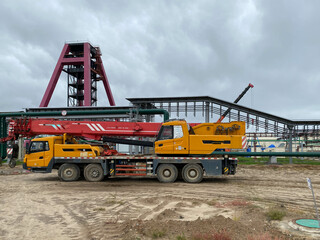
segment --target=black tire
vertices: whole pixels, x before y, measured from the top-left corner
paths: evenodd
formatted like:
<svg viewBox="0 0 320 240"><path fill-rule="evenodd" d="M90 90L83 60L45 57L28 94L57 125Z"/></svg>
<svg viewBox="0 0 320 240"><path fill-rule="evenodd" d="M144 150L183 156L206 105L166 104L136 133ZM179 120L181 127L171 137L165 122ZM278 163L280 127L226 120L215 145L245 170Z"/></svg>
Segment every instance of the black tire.
<svg viewBox="0 0 320 240"><path fill-rule="evenodd" d="M66 182L74 181L78 180L80 176L80 167L75 164L70 164L64 163L66 164L62 164L59 168L58 173L59 178L63 181L68 181Z"/></svg>
<svg viewBox="0 0 320 240"><path fill-rule="evenodd" d="M87 181L92 182L98 182L103 180L104 178L104 172L102 166L99 164L90 164L86 166L84 170L84 176Z"/></svg>
<svg viewBox="0 0 320 240"><path fill-rule="evenodd" d="M161 164L157 169L157 177L160 182L167 183L171 183L175 182L178 176L178 171L176 166L172 164Z"/></svg>
<svg viewBox="0 0 320 240"><path fill-rule="evenodd" d="M202 181L203 177L203 171L202 167L198 164L190 164L192 163L185 165L182 170L182 177L185 182L190 183L198 183Z"/></svg>
<svg viewBox="0 0 320 240"><path fill-rule="evenodd" d="M61 165L58 169L58 176L60 180L61 178L61 170L60 172Z"/></svg>
<svg viewBox="0 0 320 240"><path fill-rule="evenodd" d="M10 162L8 164L10 168L14 168L16 165L16 160L14 159L9 159L8 161Z"/></svg>

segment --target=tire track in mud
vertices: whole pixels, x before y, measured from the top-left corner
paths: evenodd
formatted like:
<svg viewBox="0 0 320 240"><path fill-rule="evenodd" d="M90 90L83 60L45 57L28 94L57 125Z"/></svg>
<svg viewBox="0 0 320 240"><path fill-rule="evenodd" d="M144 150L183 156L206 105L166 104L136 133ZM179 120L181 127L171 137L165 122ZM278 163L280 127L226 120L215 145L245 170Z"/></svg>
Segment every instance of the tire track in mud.
<svg viewBox="0 0 320 240"><path fill-rule="evenodd" d="M74 239L89 239L93 240L98 239L121 239L121 235L122 229L117 212L121 212L121 207L117 206L111 209L103 205L104 199L100 197L96 198L89 198L86 196L82 196L83 201L79 201L76 199L66 199L65 196L61 197L57 197L53 198L54 202L55 202L60 206L59 215L56 215L62 217L64 221L62 223L67 226L63 230L63 234L69 238Z"/></svg>
<svg viewBox="0 0 320 240"><path fill-rule="evenodd" d="M236 199L243 199L258 205L268 206L273 204L284 205L289 208L308 210L313 208L312 196L305 180L305 176L311 176L316 195L320 192L320 176L317 169L288 169L282 168L276 170L266 167L261 170L252 168L243 168L234 176L211 178L205 178L201 184L189 184L182 182L178 182L171 184L161 184L155 178L139 179L111 179L98 183L91 183L83 181L68 183L58 181L56 174L50 174L44 175L34 174L0 177L4 180L0 182L0 202L2 207L0 211L0 225L5 227L0 233L6 239L22 239L26 238L57 239L122 239L125 228L126 222L132 220L146 220L153 219L158 220L170 218L179 220L179 215L188 220L191 215L198 214L202 217L207 217L219 215L223 209L219 212L212 203L226 203ZM208 207L208 215L203 214ZM200 211L196 213L191 210Z"/></svg>
<svg viewBox="0 0 320 240"><path fill-rule="evenodd" d="M177 203L172 204L172 202L167 201L169 200L166 200L162 201L154 207L150 208L150 210L147 210L142 214L138 217L138 219L143 220L148 220L152 219L152 217L157 215L161 213L163 210L174 206ZM172 205L173 206L168 206L168 204Z"/></svg>

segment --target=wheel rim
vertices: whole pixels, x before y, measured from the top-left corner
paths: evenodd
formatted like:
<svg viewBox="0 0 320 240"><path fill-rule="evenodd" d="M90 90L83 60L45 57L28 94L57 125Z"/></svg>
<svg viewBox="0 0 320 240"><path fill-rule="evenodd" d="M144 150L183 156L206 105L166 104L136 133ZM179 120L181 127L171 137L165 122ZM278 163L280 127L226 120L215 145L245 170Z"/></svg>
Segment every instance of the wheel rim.
<svg viewBox="0 0 320 240"><path fill-rule="evenodd" d="M165 169L163 172L163 176L168 178L169 177L171 176L171 171L169 169Z"/></svg>
<svg viewBox="0 0 320 240"><path fill-rule="evenodd" d="M192 178L196 178L198 174L196 170L195 169L191 169L188 173L189 177Z"/></svg>
<svg viewBox="0 0 320 240"><path fill-rule="evenodd" d="M73 170L71 169L66 169L65 171L65 175L68 177L72 177L73 173Z"/></svg>
<svg viewBox="0 0 320 240"><path fill-rule="evenodd" d="M100 172L96 169L94 169L93 171L92 169L91 176L93 178L98 178L100 176Z"/></svg>

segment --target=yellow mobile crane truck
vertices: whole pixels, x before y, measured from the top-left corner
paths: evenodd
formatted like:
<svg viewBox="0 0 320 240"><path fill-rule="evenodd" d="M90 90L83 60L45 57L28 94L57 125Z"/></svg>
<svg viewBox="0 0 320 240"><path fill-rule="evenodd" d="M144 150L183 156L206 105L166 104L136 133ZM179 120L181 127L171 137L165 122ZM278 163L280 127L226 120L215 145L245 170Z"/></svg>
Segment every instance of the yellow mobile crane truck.
<svg viewBox="0 0 320 240"><path fill-rule="evenodd" d="M24 168L36 172L48 173L57 168L59 178L64 181L76 181L82 173L87 181L101 181L104 177L113 176L156 176L160 182L174 182L180 174L184 181L190 183L197 183L202 181L204 175L211 176L235 174L238 160L224 156L213 157L209 154L223 149L241 149L245 138L245 122L217 123L205 123L191 126L184 120L169 121L162 124L155 142L146 144L136 143L132 144L154 147L155 155L119 155L115 150L107 151L91 144L80 144L75 139L66 133L74 134L71 126L77 126L78 131L84 134L86 130L104 129L108 136L108 123L114 130L114 124L120 124L116 122L90 122L60 121L55 126L54 121L43 123L44 120L38 120L37 127L49 128L54 130L58 134L64 131L63 135L32 139L24 159ZM125 131L127 136L144 134L143 124L149 123L140 123L139 127L134 124L132 133L128 133L129 127L117 128L118 134ZM129 141L121 138L113 138L114 142ZM98 131L93 131L89 134L98 134ZM103 140L107 142L111 142L110 138Z"/></svg>

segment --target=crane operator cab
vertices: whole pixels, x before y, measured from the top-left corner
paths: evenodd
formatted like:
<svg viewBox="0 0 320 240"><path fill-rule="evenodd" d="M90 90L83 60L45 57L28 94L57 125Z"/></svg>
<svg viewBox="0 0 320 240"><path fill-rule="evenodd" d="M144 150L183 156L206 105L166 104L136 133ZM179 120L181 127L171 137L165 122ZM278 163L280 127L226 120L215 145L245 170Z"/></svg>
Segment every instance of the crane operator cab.
<svg viewBox="0 0 320 240"><path fill-rule="evenodd" d="M245 122L215 123L204 123L192 127L183 120L174 120L163 123L155 143L155 153L158 155L171 155L175 156L179 155L183 155L187 156L192 155L208 155L217 149L225 148L242 149L242 138L245 137Z"/></svg>

